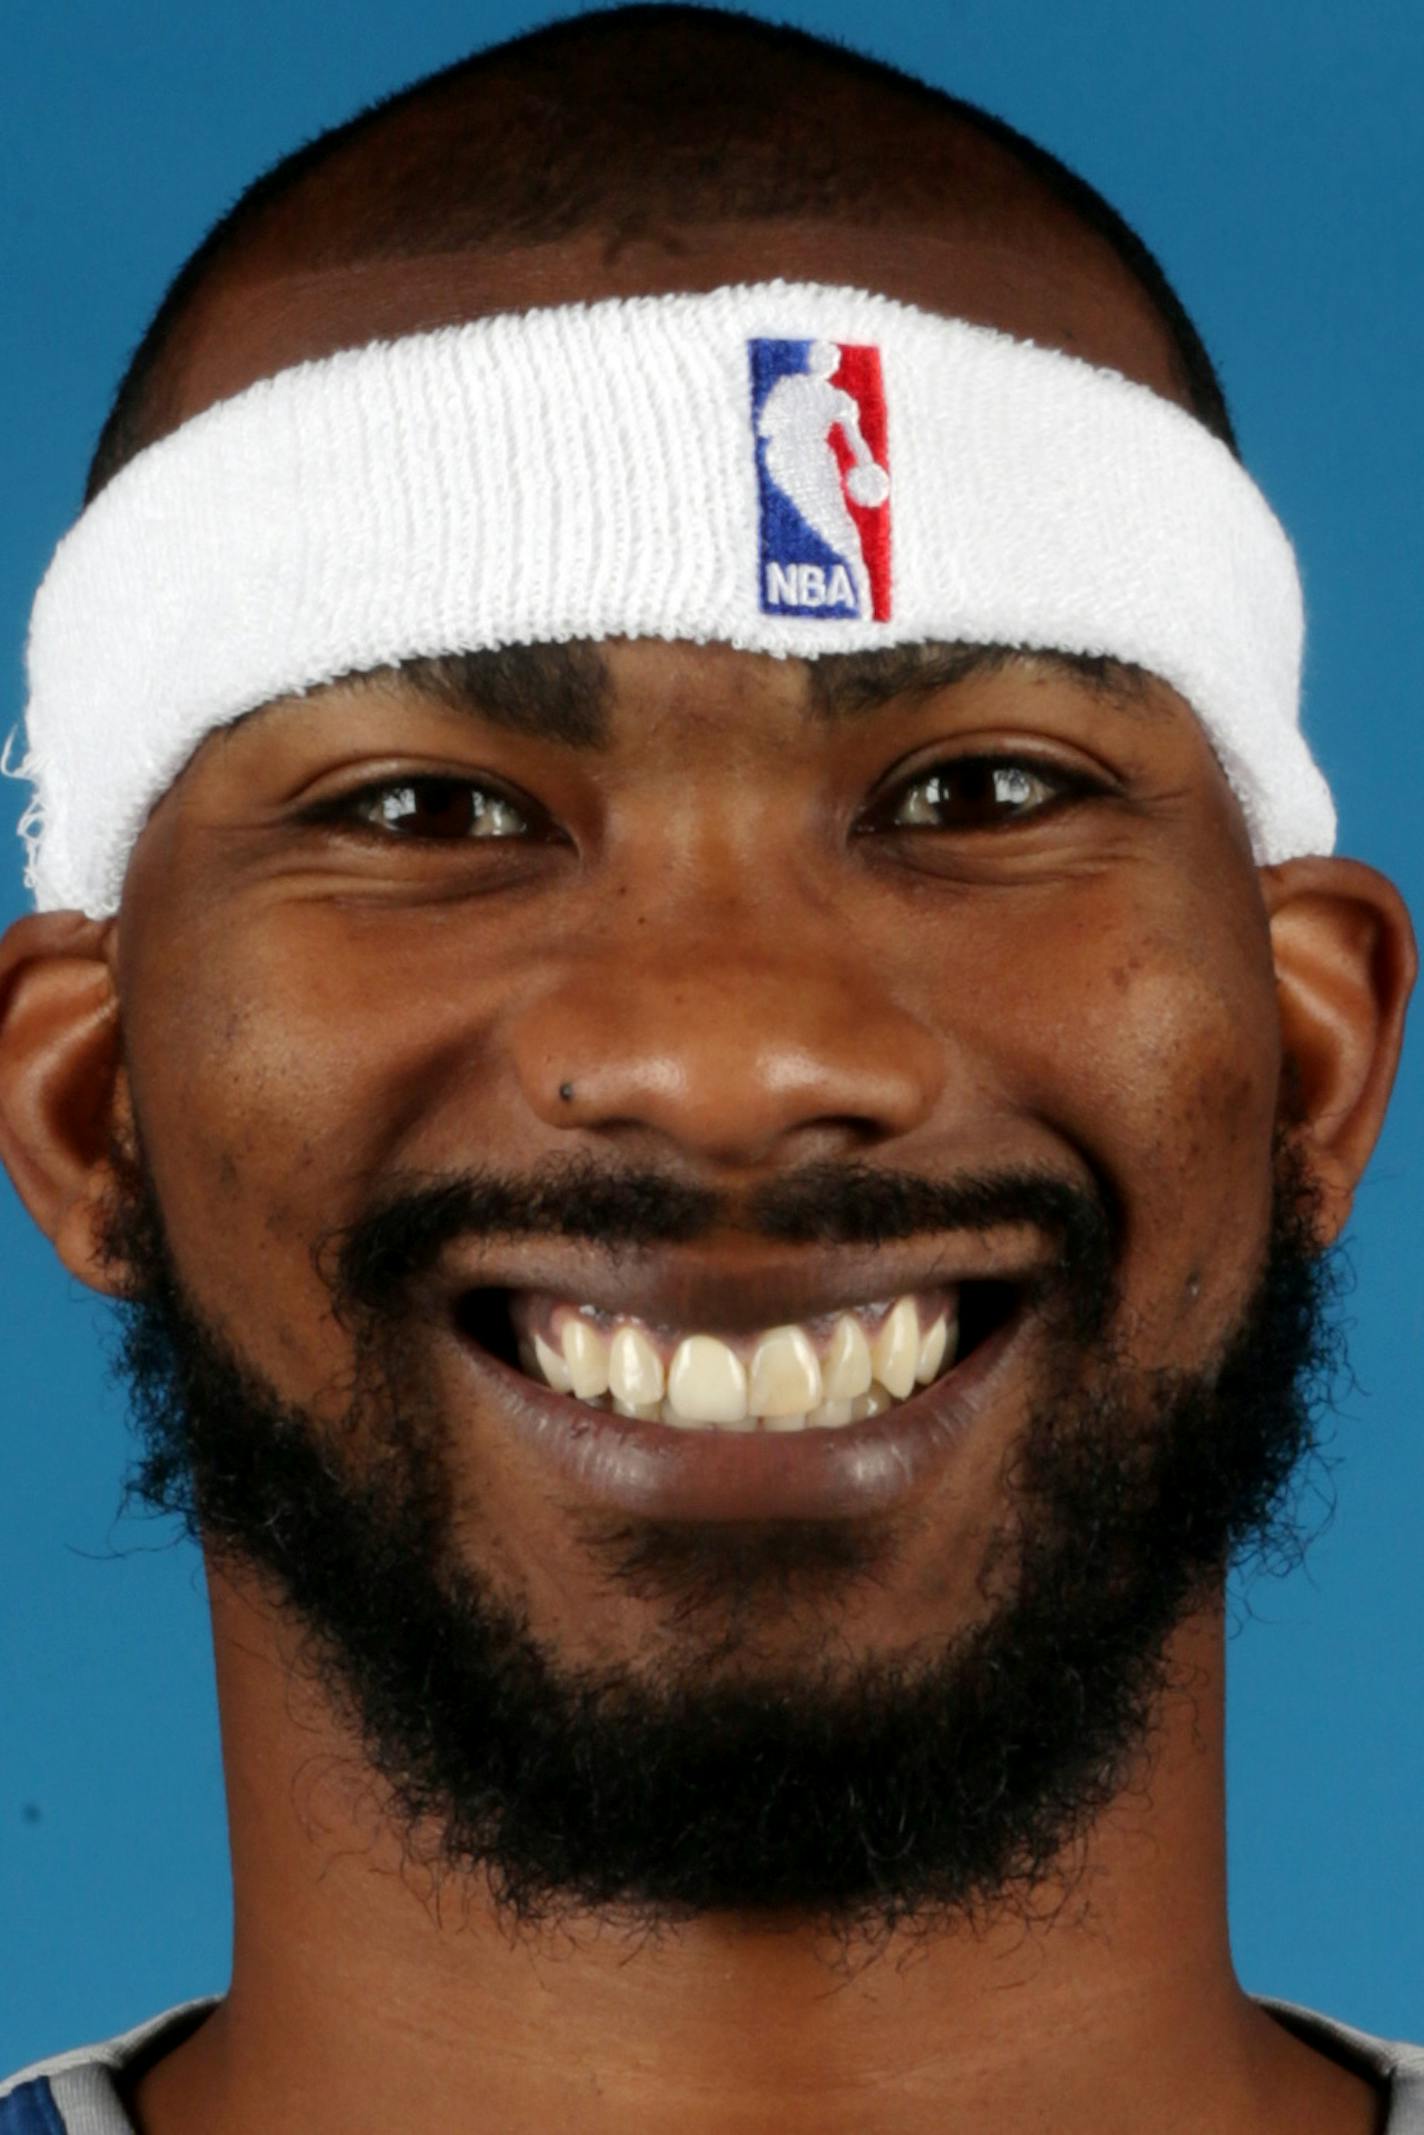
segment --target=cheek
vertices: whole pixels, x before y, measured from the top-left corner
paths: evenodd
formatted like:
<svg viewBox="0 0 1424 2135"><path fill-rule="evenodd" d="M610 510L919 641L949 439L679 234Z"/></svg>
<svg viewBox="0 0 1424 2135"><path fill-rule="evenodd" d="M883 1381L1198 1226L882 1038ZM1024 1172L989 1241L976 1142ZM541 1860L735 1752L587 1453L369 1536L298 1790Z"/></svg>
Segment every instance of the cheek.
<svg viewBox="0 0 1424 2135"><path fill-rule="evenodd" d="M998 1030L984 1035L1014 1110L1041 1120L1055 1140L1066 1140L1112 1202L1122 1229L1121 1275L1134 1326L1164 1361L1199 1355L1202 1339L1234 1317L1258 1270L1269 1222L1280 1049L1269 935L1248 901L1234 910L1179 894L1160 901L1093 900L1034 933L1030 955L1016 958L1021 978L1011 998L1000 987Z"/></svg>
<svg viewBox="0 0 1424 2135"><path fill-rule="evenodd" d="M447 1074L468 1066L483 1012L477 987L430 989L407 967L398 975L345 939L341 954L316 906L204 928L164 941L162 954L138 958L125 977L125 1017L135 1108L176 1260L200 1305L236 1336L254 1363L289 1380L296 1366L307 1383L329 1371L342 1346L312 1249L365 1206L371 1182L416 1159L415 1137Z"/></svg>

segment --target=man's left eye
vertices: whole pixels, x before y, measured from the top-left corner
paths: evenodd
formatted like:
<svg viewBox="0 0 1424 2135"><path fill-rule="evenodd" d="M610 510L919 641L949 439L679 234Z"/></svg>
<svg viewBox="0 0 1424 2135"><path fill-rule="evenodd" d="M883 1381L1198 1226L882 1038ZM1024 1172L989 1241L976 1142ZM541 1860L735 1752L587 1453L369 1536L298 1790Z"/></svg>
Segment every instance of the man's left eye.
<svg viewBox="0 0 1424 2135"><path fill-rule="evenodd" d="M1092 779L1059 766L1009 758L974 756L942 762L902 785L887 824L894 829L924 827L943 831L988 829L1045 812L1049 807L1079 795L1099 790Z"/></svg>

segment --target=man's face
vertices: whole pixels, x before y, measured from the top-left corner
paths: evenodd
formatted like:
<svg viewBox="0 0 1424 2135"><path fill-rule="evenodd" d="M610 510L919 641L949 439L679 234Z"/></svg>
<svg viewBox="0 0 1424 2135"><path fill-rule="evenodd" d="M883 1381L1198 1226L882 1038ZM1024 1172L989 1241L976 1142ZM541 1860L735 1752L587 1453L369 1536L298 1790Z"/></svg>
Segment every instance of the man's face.
<svg viewBox="0 0 1424 2135"><path fill-rule="evenodd" d="M1266 916L1241 817L1200 726L1166 684L1089 676L1053 660L777 660L721 647L613 642L564 654L470 661L460 688L385 675L277 704L209 737L138 839L115 942L126 1069L111 1250L141 1295L127 1356L149 1435L148 1488L180 1498L187 1464L213 1555L264 1573L421 1845L449 1865L485 1864L515 1910L792 1907L872 1922L964 1910L1031 1886L1124 1784L1163 1688L1169 1633L1218 1598L1229 1555L1265 1525L1308 1434L1299 1384L1320 1343L1310 1195L1277 1119L1282 1052ZM502 307L785 275L867 285L1065 347L1175 393L1160 330L1121 276L1059 229L996 241L799 225L391 267L239 286L188 351L188 409L308 353ZM716 1437L605 1417L520 1379L488 1287L739 1339L840 1306L959 1289L970 1355L895 1416L812 1438Z"/></svg>
<svg viewBox="0 0 1424 2135"><path fill-rule="evenodd" d="M821 1251L755 1234L747 1198L804 1167L868 1162L923 1181L1030 1172L1092 1197L1114 1223L1123 1304L1144 1362L1194 1368L1213 1350L1259 1268L1268 1215L1278 1061L1268 943L1239 824L1199 728L1164 688L1116 697L1046 663L1016 663L851 710L852 693L819 712L804 664L640 643L605 648L606 700L587 716L607 748L542 738L393 684L366 684L264 712L211 742L154 818L129 881L119 949L133 1100L177 1261L200 1304L285 1393L308 1403L344 1369L348 1337L331 1315L315 1247L395 1191L482 1167L526 1178L574 1157L716 1196L699 1237L631 1269L548 1229L500 1250L453 1247L438 1275L443 1313L477 1287L529 1288L693 1331L742 1334L960 1280L1030 1282L1049 1243L1022 1225L965 1243L935 1222L898 1245L859 1246L842 1220ZM510 1390L477 1376L449 1324L446 1398L471 1416L465 1456L494 1548L516 1550L552 1474L521 1434L488 1442L475 1423ZM1025 1322L996 1366L993 1402L1022 1414L1034 1342ZM624 1509L678 1510L677 1483L642 1479ZM959 1470L938 1480L951 1521L971 1509ZM574 1636L609 1637L574 1586ZM994 1436L974 1432L956 1461L991 1461ZM919 1622L914 1584L897 1596L897 1631ZM962 1545L950 1558L962 1608L970 1562ZM474 815L471 791L503 797L502 813Z"/></svg>
<svg viewBox="0 0 1424 2135"><path fill-rule="evenodd" d="M377 677L276 705L211 738L152 817L131 865L117 940L128 1092L180 1305L166 1332L189 1358L190 1424L267 1452L210 1522L239 1556L272 1532L272 1479L308 1510L278 1590L341 1528L326 1584L380 1595L359 1626L306 1607L411 1809L498 1855L483 1802L523 1738L556 1776L526 1885L624 1894L652 1903L744 1903L760 1889L860 1903L886 1873L838 1869L853 1745L877 1744L884 1805L925 1804L926 1757L963 1765L906 1869L908 1895L961 1902L1068 1835L1145 1726L1153 1654L1303 1442L1293 1387L1312 1340L1290 1300L1307 1264L1298 1184L1276 1138L1280 1054L1269 938L1241 817L1200 726L1165 684L1094 679L1052 660L801 663L702 646L615 642L542 663L471 664L464 693ZM774 1475L762 1435L668 1441L667 1426L600 1419L491 1359L490 1287L730 1337L941 1285L963 1302L970 1354L895 1421L784 1446ZM765 1777L780 1768L792 1799L825 1773L810 1866L767 1841ZM417 1621L455 1665L435 1700L436 1761L416 1744L421 1673L399 1630ZM575 1776L622 1752L643 1774L598 1820ZM699 1826L679 1849L694 1773L727 1811L720 1853ZM1039 1727L1042 1755L1005 1774L1007 1735ZM973 1840L980 1787L1004 1800L1000 1823Z"/></svg>

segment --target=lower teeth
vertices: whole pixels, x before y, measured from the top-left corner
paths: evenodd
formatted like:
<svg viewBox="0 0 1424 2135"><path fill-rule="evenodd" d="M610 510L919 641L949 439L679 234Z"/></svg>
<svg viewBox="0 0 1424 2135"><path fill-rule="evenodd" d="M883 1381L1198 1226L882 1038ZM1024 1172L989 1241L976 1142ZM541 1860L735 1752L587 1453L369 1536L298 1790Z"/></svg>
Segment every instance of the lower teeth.
<svg viewBox="0 0 1424 2135"><path fill-rule="evenodd" d="M835 1429L877 1416L896 1404L895 1399L879 1382L873 1382L868 1392L850 1400L828 1401L805 1414L765 1418L750 1415L733 1422L714 1423L686 1417L675 1410L667 1399L655 1404L634 1405L608 1394L581 1401L580 1405L646 1422L660 1422L678 1429L701 1431L788 1433L809 1429Z"/></svg>

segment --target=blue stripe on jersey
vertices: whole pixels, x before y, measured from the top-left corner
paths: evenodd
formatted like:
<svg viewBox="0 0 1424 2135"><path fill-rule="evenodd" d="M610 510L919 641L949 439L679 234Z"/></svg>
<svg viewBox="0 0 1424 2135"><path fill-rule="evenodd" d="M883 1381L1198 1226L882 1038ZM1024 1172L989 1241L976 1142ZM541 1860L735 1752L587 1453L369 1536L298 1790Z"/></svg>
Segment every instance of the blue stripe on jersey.
<svg viewBox="0 0 1424 2135"><path fill-rule="evenodd" d="M65 2124L58 2111L48 2078L38 2077L22 2085L0 2102L0 2135L65 2135Z"/></svg>

